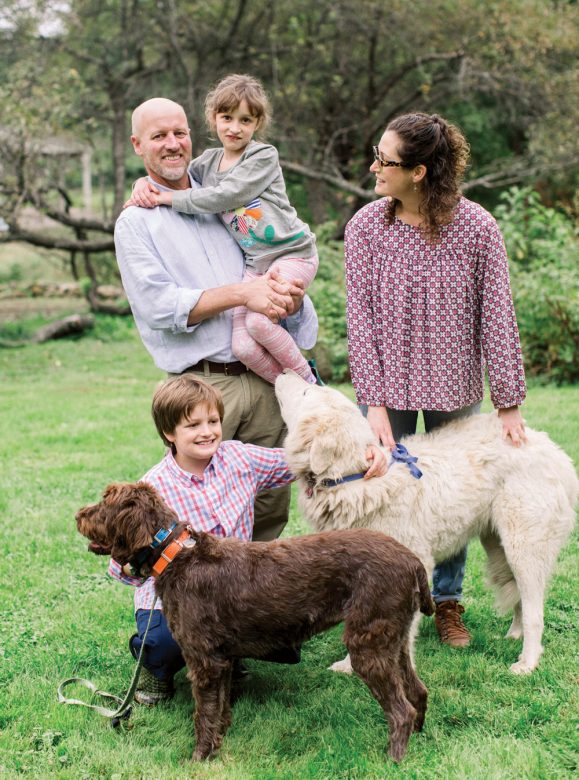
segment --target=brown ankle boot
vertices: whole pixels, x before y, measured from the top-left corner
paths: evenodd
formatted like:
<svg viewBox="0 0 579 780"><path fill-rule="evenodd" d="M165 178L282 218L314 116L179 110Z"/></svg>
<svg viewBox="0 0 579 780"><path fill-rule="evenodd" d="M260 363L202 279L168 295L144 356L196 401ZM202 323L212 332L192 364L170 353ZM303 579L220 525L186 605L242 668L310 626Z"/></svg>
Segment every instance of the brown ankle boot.
<svg viewBox="0 0 579 780"><path fill-rule="evenodd" d="M465 611L463 606L458 602L453 600L449 600L436 604L435 623L441 642L453 647L465 647L469 645L470 641L470 635L462 620L461 616Z"/></svg>
<svg viewBox="0 0 579 780"><path fill-rule="evenodd" d="M137 689L136 689L134 696L135 701L140 704L151 707L161 702L168 701L173 697L174 691L172 680L160 680L144 667L141 668Z"/></svg>

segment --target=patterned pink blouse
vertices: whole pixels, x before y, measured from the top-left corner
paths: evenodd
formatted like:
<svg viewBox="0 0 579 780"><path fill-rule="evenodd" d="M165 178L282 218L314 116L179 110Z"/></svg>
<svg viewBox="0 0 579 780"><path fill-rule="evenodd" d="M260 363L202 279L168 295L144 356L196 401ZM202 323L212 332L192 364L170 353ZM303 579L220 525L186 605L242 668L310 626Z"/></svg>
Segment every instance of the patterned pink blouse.
<svg viewBox="0 0 579 780"><path fill-rule="evenodd" d="M439 243L428 243L417 228L396 219L391 226L385 222L385 198L364 206L348 223L345 239L348 335L350 368L358 402L402 410L421 410L452 411L480 401L483 396L485 363L488 369L491 398L496 409L522 404L526 392L521 350L509 281L508 263L503 239L495 219L478 204L461 197L453 221L442 229Z"/></svg>

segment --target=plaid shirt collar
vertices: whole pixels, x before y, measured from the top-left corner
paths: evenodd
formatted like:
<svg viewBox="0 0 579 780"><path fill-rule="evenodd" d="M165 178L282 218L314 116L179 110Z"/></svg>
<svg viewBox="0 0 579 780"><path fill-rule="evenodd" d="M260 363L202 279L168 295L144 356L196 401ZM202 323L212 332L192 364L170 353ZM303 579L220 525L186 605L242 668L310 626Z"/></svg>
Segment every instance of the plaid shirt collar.
<svg viewBox="0 0 579 780"><path fill-rule="evenodd" d="M199 477L181 468L176 461L171 449L168 448L165 457L167 467L169 470L178 481L184 484L189 484L196 481L201 482L203 481L203 477ZM209 464L205 470L204 474L214 474L216 469L215 464L215 458L222 462L223 458L220 447L213 456Z"/></svg>

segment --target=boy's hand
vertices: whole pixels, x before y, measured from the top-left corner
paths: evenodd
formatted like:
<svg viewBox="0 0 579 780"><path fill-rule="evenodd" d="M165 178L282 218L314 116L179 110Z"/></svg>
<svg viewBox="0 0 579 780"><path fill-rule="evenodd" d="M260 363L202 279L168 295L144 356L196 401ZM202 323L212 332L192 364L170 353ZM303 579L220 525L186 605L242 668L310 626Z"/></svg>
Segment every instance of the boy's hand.
<svg viewBox="0 0 579 780"><path fill-rule="evenodd" d="M152 208L162 204L159 201L160 192L150 180L145 177L140 177L135 183L131 197L126 202L122 208L133 205L146 208Z"/></svg>
<svg viewBox="0 0 579 780"><path fill-rule="evenodd" d="M388 468L388 461L382 449L372 443L367 449L365 454L369 465L369 467L364 476L364 480L385 475Z"/></svg>

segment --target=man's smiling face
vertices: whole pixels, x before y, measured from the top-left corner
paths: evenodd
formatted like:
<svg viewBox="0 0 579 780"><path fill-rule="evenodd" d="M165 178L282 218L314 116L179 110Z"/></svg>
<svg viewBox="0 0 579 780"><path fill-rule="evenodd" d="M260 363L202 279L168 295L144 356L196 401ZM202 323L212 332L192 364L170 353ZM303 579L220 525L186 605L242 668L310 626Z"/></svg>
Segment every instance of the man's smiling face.
<svg viewBox="0 0 579 780"><path fill-rule="evenodd" d="M142 158L147 171L158 183L173 188L189 187L187 169L192 156L191 141L187 120L184 111L179 105L167 100L157 99L143 104L133 118L133 134L131 138L135 152Z"/></svg>

